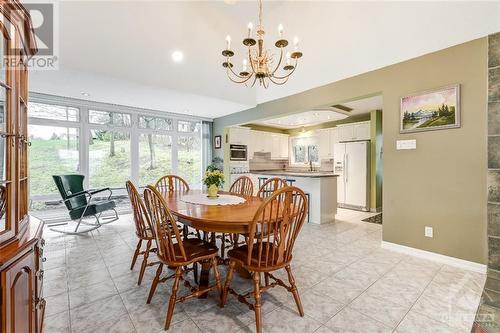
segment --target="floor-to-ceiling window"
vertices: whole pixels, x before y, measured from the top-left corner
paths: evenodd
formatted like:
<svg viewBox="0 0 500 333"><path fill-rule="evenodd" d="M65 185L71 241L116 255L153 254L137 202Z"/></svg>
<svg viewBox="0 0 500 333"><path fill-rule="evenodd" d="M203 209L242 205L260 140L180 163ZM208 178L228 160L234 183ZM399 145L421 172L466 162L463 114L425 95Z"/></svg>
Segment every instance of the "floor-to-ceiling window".
<svg viewBox="0 0 500 333"><path fill-rule="evenodd" d="M172 148L173 120L168 118L140 115L138 124L139 140L139 184L142 186L153 183L164 175L172 173Z"/></svg>
<svg viewBox="0 0 500 333"><path fill-rule="evenodd" d="M177 139L178 149L178 163L180 176L186 179L191 185L191 187L197 188L201 188L202 161L201 134L200 136L201 128L201 122L182 121L178 121L178 130L179 134Z"/></svg>
<svg viewBox="0 0 500 333"><path fill-rule="evenodd" d="M32 198L37 202L57 195L57 189L52 179L51 175L76 173L80 172L79 157L80 144L79 140L80 126L80 112L79 108L56 105L52 105L36 103L30 103L28 111L30 122L28 127L29 139L31 143L30 151L35 153L30 154L30 193Z"/></svg>
<svg viewBox="0 0 500 333"><path fill-rule="evenodd" d="M131 139L130 135L131 121L131 115L125 113L94 110L88 110L89 127L88 152L89 184L90 188L101 188L105 187L116 188L123 188L126 181L131 178Z"/></svg>
<svg viewBox="0 0 500 333"><path fill-rule="evenodd" d="M202 151L211 147L202 147L202 132L201 119L185 116L148 110L34 94L29 105L29 132L31 144L29 153L31 209L35 211L53 210L57 206L64 208L59 202L60 196L52 180L51 175L79 173L85 176L84 187L92 189L106 187L112 188L117 197L125 195L125 182L130 179L140 187L152 184L160 177L167 174L177 174L185 178L192 188L200 188L202 177Z"/></svg>

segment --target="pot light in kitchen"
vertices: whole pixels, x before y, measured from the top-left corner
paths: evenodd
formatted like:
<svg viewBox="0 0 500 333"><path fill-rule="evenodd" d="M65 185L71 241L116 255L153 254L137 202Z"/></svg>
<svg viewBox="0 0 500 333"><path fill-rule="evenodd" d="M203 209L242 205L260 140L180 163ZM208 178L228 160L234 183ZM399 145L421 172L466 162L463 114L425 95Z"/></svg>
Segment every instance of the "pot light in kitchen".
<svg viewBox="0 0 500 333"><path fill-rule="evenodd" d="M82 96L86 97L90 97L90 94L87 92L82 91L81 94Z"/></svg>
<svg viewBox="0 0 500 333"><path fill-rule="evenodd" d="M178 63L182 61L184 57L182 52L178 50L177 50L173 52L171 56L173 61Z"/></svg>
<svg viewBox="0 0 500 333"><path fill-rule="evenodd" d="M302 57L302 53L298 49L299 41L298 37L293 38L293 49L289 51L285 50L289 43L284 37L284 29L282 24L278 24L278 32L279 36L274 45L279 49L279 56L275 56L264 44L264 39L265 31L262 22L263 9L262 0L259 0L259 7L258 24L256 28L256 40L252 35L254 25L250 22L247 27L247 36L242 40L243 45L248 48L248 52L242 62L241 72L233 69L234 65L232 58L235 54L231 47L231 38L228 34L226 38L226 47L221 53L226 58L222 64L226 71L228 77L232 82L241 84L251 82L252 88L258 80L260 85L266 88L272 83L279 85L285 84L294 72L298 63L298 59Z"/></svg>

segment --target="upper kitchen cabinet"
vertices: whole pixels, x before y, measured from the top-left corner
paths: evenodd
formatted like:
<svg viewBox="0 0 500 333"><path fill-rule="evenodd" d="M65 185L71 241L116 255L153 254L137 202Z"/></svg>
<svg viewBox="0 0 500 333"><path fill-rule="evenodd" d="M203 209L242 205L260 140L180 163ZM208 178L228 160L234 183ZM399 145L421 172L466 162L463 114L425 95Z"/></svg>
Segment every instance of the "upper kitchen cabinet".
<svg viewBox="0 0 500 333"><path fill-rule="evenodd" d="M271 159L278 160L288 159L288 153L289 149L288 140L288 135L282 134L271 134L271 143L272 141L271 150Z"/></svg>
<svg viewBox="0 0 500 333"><path fill-rule="evenodd" d="M370 140L370 123L369 121L363 122L341 125L337 126L339 131L340 141L349 141L366 140Z"/></svg>
<svg viewBox="0 0 500 333"><path fill-rule="evenodd" d="M319 146L320 158L323 159L330 159L334 158L334 145L340 141L339 129L336 126L335 128L323 129L318 131Z"/></svg>
<svg viewBox="0 0 500 333"><path fill-rule="evenodd" d="M229 132L229 143L232 144L244 145L248 145L250 140L250 132L251 132L249 128L237 127L230 127Z"/></svg>
<svg viewBox="0 0 500 333"><path fill-rule="evenodd" d="M254 153L271 153L271 159L279 160L288 159L289 144L288 143L289 137L285 134L274 133L262 131L257 131L251 130L248 135L249 139L246 144L248 145L249 159L253 158Z"/></svg>

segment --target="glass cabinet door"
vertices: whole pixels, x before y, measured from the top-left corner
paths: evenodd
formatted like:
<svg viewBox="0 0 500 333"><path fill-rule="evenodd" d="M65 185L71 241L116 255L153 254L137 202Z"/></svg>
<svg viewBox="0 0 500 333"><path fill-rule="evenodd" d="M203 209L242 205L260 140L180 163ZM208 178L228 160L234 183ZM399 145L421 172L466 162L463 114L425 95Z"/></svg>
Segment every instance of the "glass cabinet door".
<svg viewBox="0 0 500 333"><path fill-rule="evenodd" d="M8 204L12 193L12 183L13 173L10 167L10 163L12 156L12 146L14 142L14 126L12 126L12 111L9 104L12 80L12 72L7 70L5 58L8 56L9 44L9 39L0 23L0 105L0 242L5 238L9 238L14 231L11 223L13 216L9 216Z"/></svg>

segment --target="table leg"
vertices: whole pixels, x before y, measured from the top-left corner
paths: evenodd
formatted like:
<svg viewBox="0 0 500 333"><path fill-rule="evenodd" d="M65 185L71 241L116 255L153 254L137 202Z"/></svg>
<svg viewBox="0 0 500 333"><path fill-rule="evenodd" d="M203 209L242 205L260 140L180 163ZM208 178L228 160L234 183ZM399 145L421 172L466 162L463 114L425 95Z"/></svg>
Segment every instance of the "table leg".
<svg viewBox="0 0 500 333"><path fill-rule="evenodd" d="M210 261L205 261L201 263L201 270L199 278L199 287L200 289L207 288L209 285L209 277L211 265ZM199 298L207 298L208 293L204 293L204 294L199 296Z"/></svg>

